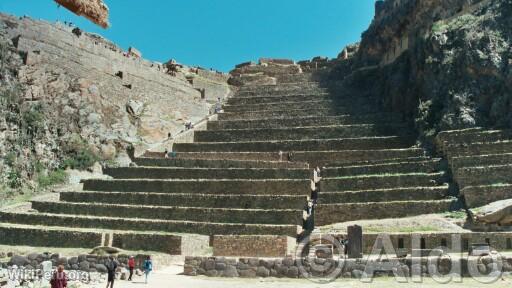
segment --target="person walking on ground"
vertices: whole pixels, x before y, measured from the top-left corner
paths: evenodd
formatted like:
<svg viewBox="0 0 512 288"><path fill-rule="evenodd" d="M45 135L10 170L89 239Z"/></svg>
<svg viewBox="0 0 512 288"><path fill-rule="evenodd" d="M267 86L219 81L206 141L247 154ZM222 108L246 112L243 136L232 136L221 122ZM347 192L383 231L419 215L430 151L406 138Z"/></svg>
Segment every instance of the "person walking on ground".
<svg viewBox="0 0 512 288"><path fill-rule="evenodd" d="M114 286L115 276L117 267L118 267L117 263L111 255L110 257L105 266L106 266L107 270L108 277L107 284L106 288L113 288Z"/></svg>
<svg viewBox="0 0 512 288"><path fill-rule="evenodd" d="M57 269L52 276L51 281L50 279L51 288L67 288L67 276L65 272L64 271L64 267L63 265L59 265Z"/></svg>
<svg viewBox="0 0 512 288"><path fill-rule="evenodd" d="M143 269L144 267L145 277L145 282L147 285L148 281L149 275L153 269L153 264L150 256L148 256L146 260L144 262Z"/></svg>
<svg viewBox="0 0 512 288"><path fill-rule="evenodd" d="M133 256L130 256L128 262L129 274L128 281L132 281L132 279L135 267L135 260Z"/></svg>

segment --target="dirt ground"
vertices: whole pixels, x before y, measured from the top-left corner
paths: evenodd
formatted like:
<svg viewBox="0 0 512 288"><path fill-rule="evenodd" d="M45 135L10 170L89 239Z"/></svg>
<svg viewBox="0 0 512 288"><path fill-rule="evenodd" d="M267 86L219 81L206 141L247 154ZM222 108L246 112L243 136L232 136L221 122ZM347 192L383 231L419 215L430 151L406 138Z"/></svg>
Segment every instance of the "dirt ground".
<svg viewBox="0 0 512 288"><path fill-rule="evenodd" d="M389 288L404 287L463 287L467 288L474 287L512 287L512 278L507 277L492 284L484 284L472 279L463 279L463 283L440 284L430 279L424 279L423 283L398 283L392 278L376 278L373 283L363 283L357 280L351 279L341 279L335 282L324 284L319 284L303 279L278 279L274 278L244 279L237 278L233 279L221 278L193 277L179 275L183 270L182 266L175 265L161 271L157 271L151 276L148 285L144 284L143 276L136 278L134 282L120 281L116 283L115 287L126 288L146 287L149 288L163 288L167 287L178 288L227 288L231 287L236 288L242 287L246 288L273 287L296 288L313 288L317 287L321 288L348 287L358 288L369 287ZM104 287L102 285L97 287Z"/></svg>

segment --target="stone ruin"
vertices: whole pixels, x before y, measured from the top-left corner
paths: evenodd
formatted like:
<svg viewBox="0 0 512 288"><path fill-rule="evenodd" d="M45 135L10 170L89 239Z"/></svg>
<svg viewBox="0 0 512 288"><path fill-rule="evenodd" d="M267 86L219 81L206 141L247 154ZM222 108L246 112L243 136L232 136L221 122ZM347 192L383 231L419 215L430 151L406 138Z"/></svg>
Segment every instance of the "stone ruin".
<svg viewBox="0 0 512 288"><path fill-rule="evenodd" d="M301 270L302 261L328 266L344 261L346 265L342 273L344 277L362 277L364 262L359 259L333 259L333 252L301 258L294 254L301 246L301 240L315 234L314 228L342 222L414 216L455 211L461 208L475 208L510 197L511 133L507 131L476 128L441 132L436 138L435 149L431 150L418 145L415 128L399 113L383 111L381 101L370 95L353 95L326 80L335 61L319 57L299 62L283 59L260 59L259 64L248 62L235 66L229 81L236 93L222 104L222 112L207 118L202 126L197 125L181 139L177 139L159 151L148 151L127 167L106 167L103 172L111 178L83 180L83 191L62 191L57 202L34 200L30 211L0 211L0 244L75 247L113 246L129 250L149 250L185 257L184 274L232 277L305 277ZM460 233L465 253L481 243L500 249L512 249L512 234L501 229L509 224L507 208L478 217L467 223L473 231ZM336 239L359 239L349 252L351 258L360 258L369 252L378 235L364 232L364 228L351 228L348 235L330 235ZM452 233L421 233L421 253L451 244ZM395 268L406 274L427 269L427 258L415 264L402 256L414 253L408 250L396 254L400 260ZM393 248L404 249L412 242L413 233L397 233L390 236ZM165 73L175 77L186 68L171 60ZM348 46L336 61L344 61L356 53L357 48ZM435 266L441 271L447 271L450 261L442 261ZM512 260L505 257L503 271L512 271ZM487 260L478 259L482 271L490 270ZM201 82L194 75L184 78L190 84ZM192 68L188 72L201 76L204 69ZM313 169L318 167L321 176L315 182ZM496 224L496 227L478 226L478 222ZM208 247L213 249L213 255L204 255Z"/></svg>

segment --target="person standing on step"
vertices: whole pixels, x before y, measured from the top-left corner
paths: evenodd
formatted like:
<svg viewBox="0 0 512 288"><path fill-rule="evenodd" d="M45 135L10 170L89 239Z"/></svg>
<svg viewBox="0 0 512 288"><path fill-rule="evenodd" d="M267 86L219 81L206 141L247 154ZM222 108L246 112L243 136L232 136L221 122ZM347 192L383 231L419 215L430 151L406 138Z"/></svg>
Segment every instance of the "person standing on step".
<svg viewBox="0 0 512 288"><path fill-rule="evenodd" d="M145 274L145 282L147 285L149 276L153 269L153 264L150 256L148 256L146 260L144 262L143 266Z"/></svg>
<svg viewBox="0 0 512 288"><path fill-rule="evenodd" d="M222 107L221 98L219 98L221 97L217 98L217 101L215 105L215 109L214 110L215 114L218 114L222 112Z"/></svg>
<svg viewBox="0 0 512 288"><path fill-rule="evenodd" d="M64 267L63 265L59 265L57 269L52 276L52 277L50 281L51 288L67 288L67 276L65 272L64 271Z"/></svg>
<svg viewBox="0 0 512 288"><path fill-rule="evenodd" d="M110 256L106 264L108 280L107 278L107 284L106 288L113 288L114 284L116 271L118 266L116 261L114 260L113 256Z"/></svg>
<svg viewBox="0 0 512 288"><path fill-rule="evenodd" d="M132 281L132 279L135 267L135 260L133 256L130 256L128 262L129 274L128 281Z"/></svg>

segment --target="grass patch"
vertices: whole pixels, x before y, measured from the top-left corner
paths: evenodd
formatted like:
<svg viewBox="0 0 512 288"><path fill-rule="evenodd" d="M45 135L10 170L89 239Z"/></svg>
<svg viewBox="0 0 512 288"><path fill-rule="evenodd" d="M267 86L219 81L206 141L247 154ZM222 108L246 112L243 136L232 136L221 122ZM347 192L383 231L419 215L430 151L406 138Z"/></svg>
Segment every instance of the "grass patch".
<svg viewBox="0 0 512 288"><path fill-rule="evenodd" d="M445 22L441 20L442 21L435 22L432 27L432 33L437 33L445 31L448 27Z"/></svg>
<svg viewBox="0 0 512 288"><path fill-rule="evenodd" d="M9 188L4 186L0 185L0 207L10 206L11 205L20 203L27 202L35 195L34 191L27 188L23 188L15 190Z"/></svg>
<svg viewBox="0 0 512 288"><path fill-rule="evenodd" d="M47 188L47 187L55 185L64 183L67 181L68 177L67 173L63 170L62 169L58 169L49 173L48 175L40 175L37 179L38 185L42 188Z"/></svg>
<svg viewBox="0 0 512 288"><path fill-rule="evenodd" d="M68 168L80 170L84 170L92 166L96 162L100 160L99 156L95 154L86 142L78 136L73 136L66 144L65 151L68 156L62 163L61 168L64 169Z"/></svg>
<svg viewBox="0 0 512 288"><path fill-rule="evenodd" d="M467 214L466 211L462 210L458 210L460 211L455 211L447 212L445 215L446 218L455 219L465 219L467 218Z"/></svg>

